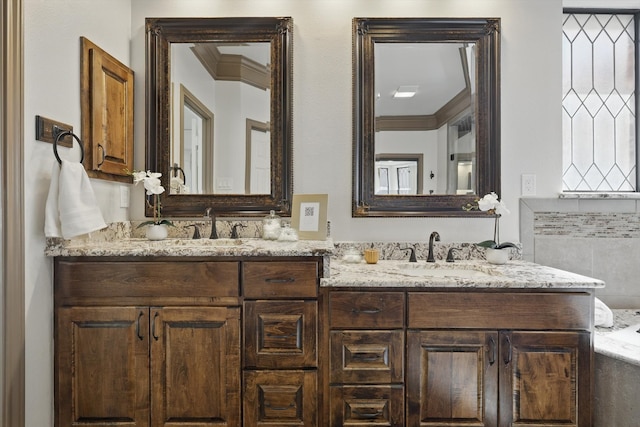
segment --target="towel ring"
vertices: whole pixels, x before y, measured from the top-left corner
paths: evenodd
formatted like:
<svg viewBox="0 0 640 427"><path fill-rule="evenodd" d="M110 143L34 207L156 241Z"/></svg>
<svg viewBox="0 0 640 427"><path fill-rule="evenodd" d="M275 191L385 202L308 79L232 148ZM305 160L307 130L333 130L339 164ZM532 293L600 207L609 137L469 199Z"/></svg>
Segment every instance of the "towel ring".
<svg viewBox="0 0 640 427"><path fill-rule="evenodd" d="M174 163L174 165L170 167L172 177L179 177L179 173L182 173L183 183L186 184L186 176L184 170L176 163Z"/></svg>
<svg viewBox="0 0 640 427"><path fill-rule="evenodd" d="M77 141L81 151L80 163L82 163L84 159L84 148L82 143L78 137L71 131L63 131L59 128L55 127L53 132L57 135L53 145L53 149L55 157L59 164L62 164L62 162L57 151L57 145L60 139L66 135L70 135Z"/></svg>

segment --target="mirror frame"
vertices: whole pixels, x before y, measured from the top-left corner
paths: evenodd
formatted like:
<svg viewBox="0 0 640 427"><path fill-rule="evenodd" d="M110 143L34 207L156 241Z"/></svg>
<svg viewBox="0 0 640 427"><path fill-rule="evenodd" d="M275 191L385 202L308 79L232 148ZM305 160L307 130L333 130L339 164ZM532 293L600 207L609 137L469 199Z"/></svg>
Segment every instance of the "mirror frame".
<svg viewBox="0 0 640 427"><path fill-rule="evenodd" d="M169 194L167 190L162 197L162 211L164 216L183 217L203 216L206 208L211 207L218 216L262 216L274 210L281 216L290 216L293 181L292 150L292 39L293 23L291 17L248 17L244 18L146 18L146 121L145 125L146 149L146 169L162 173L161 181L165 189L169 189L171 132L170 79L170 44L178 43L215 41L224 42L271 42L271 100L270 105L271 141L271 194L250 195L238 194ZM145 209L146 216L154 216L148 204Z"/></svg>
<svg viewBox="0 0 640 427"><path fill-rule="evenodd" d="M352 217L451 217L479 215L484 212L462 210L463 206L493 191L500 195L500 18L353 18L353 99L354 103ZM476 195L375 195L374 183L375 163L375 94L374 45L379 42L391 43L456 42L472 42L476 44L477 78L475 107L476 131L477 181Z"/></svg>

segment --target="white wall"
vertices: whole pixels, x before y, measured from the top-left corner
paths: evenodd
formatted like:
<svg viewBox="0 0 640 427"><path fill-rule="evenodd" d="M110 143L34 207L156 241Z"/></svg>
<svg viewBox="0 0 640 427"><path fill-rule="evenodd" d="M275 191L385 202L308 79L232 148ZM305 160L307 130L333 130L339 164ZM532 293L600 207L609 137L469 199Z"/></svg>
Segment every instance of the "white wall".
<svg viewBox="0 0 640 427"><path fill-rule="evenodd" d="M45 427L53 425L52 395L53 389L53 322L52 261L44 256L44 206L48 190L51 170L55 161L51 144L35 140L35 116L39 115L72 125L76 134L81 136L80 93L80 36L84 36L127 65L130 57L130 0L24 0L24 87L25 228L26 271L25 276L26 356L26 427ZM127 220L127 209L119 208L119 185L92 180L106 222ZM64 147L59 149L60 156L67 159L79 159L79 149L75 146L72 152Z"/></svg>
<svg viewBox="0 0 640 427"><path fill-rule="evenodd" d="M502 240L518 241L518 203L521 173L537 174L538 196L555 197L561 188L561 0L191 0L187 2L162 0L25 0L25 167L26 239L27 427L46 427L52 425L53 354L52 331L52 281L51 260L44 257L43 212L53 159L50 144L35 141L33 120L36 114L74 125L75 132L80 133L79 36L85 36L135 70L135 169L144 168L144 17L156 16L292 16L294 23L294 95L293 112L294 146L294 190L298 193L328 193L332 235L335 240L425 241L432 230L438 230L444 242L479 241L491 237L493 221L489 219L412 218L408 219L351 219L352 115L351 21L353 17L397 16L460 17L502 17L502 196L513 213L501 220ZM106 221L127 220L128 210L119 208L119 185L92 180ZM136 220L143 216L143 192L141 187L133 187L131 217Z"/></svg>
<svg viewBox="0 0 640 427"><path fill-rule="evenodd" d="M148 16L292 16L294 24L293 128L294 132L294 192L299 193L328 193L332 235L335 240L384 240L425 241L432 230L438 230L444 241L479 241L491 236L493 223L489 218L471 219L420 218L396 219L351 219L352 119L352 92L351 21L353 17L431 16L436 17L467 16L502 17L502 196L514 214L501 219L502 240L518 241L518 199L520 195L520 174L525 173L537 174L538 195L555 196L561 190L561 11L561 0L408 0L398 1L376 0L274 0L270 1L242 0L232 2L193 0L185 4L169 0L137 0L132 3L132 66L136 72L136 84L142 85L144 77L144 18ZM144 92L138 91L136 97L136 141L143 142ZM133 194L132 213L135 218L142 216L142 193L138 189ZM144 147L141 143L136 146L137 167L143 167ZM545 24L545 31L540 31L540 22Z"/></svg>

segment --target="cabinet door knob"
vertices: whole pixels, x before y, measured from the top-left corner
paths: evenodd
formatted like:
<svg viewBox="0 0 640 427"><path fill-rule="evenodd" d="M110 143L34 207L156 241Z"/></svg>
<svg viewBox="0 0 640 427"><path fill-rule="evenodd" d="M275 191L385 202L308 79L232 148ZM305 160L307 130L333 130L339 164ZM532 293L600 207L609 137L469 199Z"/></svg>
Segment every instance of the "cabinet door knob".
<svg viewBox="0 0 640 427"><path fill-rule="evenodd" d="M141 311L140 312L137 319L136 326L136 333L140 341L141 339L141 341L145 338L141 335L140 324L141 318L143 317L144 313L145 312Z"/></svg>
<svg viewBox="0 0 640 427"><path fill-rule="evenodd" d="M509 335L505 335L505 342L506 346L505 351L506 353L504 359L504 364L507 365L512 362L512 345L511 340Z"/></svg>
<svg viewBox="0 0 640 427"><path fill-rule="evenodd" d="M160 314L156 311L154 315L154 317L152 325L152 334L153 338L157 341L159 338L159 337L156 332L156 320L159 315Z"/></svg>
<svg viewBox="0 0 640 427"><path fill-rule="evenodd" d="M489 364L492 365L495 363L496 353L496 343L492 335L489 338L489 350L488 348L489 356Z"/></svg>
<svg viewBox="0 0 640 427"><path fill-rule="evenodd" d="M106 151L104 147L100 144L98 144L98 148L101 149L102 153L102 159L98 164L97 166L98 168L101 167L104 162L106 158Z"/></svg>

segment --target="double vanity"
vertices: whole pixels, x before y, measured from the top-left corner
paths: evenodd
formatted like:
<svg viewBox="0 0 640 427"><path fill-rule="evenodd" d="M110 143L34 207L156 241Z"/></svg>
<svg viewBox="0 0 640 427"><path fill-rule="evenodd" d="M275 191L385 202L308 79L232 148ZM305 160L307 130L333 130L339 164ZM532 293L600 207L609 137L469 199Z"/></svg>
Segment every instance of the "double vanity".
<svg viewBox="0 0 640 427"><path fill-rule="evenodd" d="M250 238L210 240L171 239L158 242L130 238L115 242L67 242L47 247L47 255L55 257L55 414L57 427L76 425L195 426L332 426L355 425L396 426L489 426L534 425L591 426L593 383L593 317L594 289L603 286L601 281L522 261L493 266L482 260L431 263L384 259L375 264L341 262L331 241L270 242Z"/></svg>

